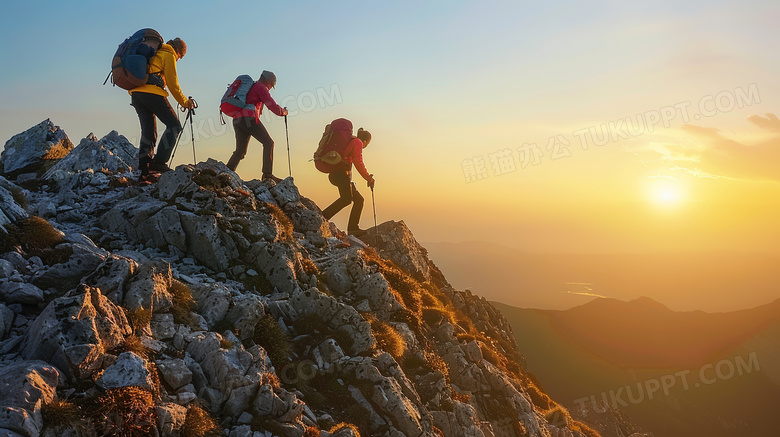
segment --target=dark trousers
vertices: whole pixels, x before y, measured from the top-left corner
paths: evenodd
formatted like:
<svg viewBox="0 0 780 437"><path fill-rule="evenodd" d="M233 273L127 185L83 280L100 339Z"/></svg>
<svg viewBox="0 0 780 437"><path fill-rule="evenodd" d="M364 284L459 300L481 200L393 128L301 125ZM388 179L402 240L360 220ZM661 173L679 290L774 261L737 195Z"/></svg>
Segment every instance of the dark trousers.
<svg viewBox="0 0 780 437"><path fill-rule="evenodd" d="M348 231L358 229L363 206L364 200L351 180L351 173L346 171L329 172L328 178L331 184L338 187L340 197L323 211L323 216L328 220L349 204L353 203L348 223Z"/></svg>
<svg viewBox="0 0 780 437"><path fill-rule="evenodd" d="M245 157L251 136L258 140L263 145L263 156L262 175L271 175L273 172L273 155L274 143L263 124L259 122L253 117L241 117L233 120L236 142L236 149L227 163L227 167L235 171L240 160Z"/></svg>
<svg viewBox="0 0 780 437"><path fill-rule="evenodd" d="M139 158L148 160L154 157L154 161L165 164L169 160L179 134L182 130L182 126L174 110L165 97L155 94L140 92L133 92L131 96L131 104L135 109L138 115L141 127L141 138L139 146ZM157 140L156 117L167 127L160 139L156 154L153 151Z"/></svg>

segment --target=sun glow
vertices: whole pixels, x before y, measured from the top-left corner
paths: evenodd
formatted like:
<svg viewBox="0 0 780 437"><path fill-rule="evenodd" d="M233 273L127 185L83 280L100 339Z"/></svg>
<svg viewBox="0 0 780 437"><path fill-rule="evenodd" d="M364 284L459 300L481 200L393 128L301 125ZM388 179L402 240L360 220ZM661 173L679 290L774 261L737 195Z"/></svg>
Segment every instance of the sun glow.
<svg viewBox="0 0 780 437"><path fill-rule="evenodd" d="M683 188L678 181L666 180L655 180L649 185L648 192L648 197L650 201L656 205L664 207L670 207L678 205L683 201L685 197Z"/></svg>

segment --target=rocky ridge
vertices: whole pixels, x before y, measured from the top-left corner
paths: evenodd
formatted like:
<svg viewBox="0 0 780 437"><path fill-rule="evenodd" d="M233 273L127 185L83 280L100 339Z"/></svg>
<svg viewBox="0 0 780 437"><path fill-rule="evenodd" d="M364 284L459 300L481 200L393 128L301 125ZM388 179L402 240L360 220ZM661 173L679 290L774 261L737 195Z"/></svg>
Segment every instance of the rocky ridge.
<svg viewBox="0 0 780 437"><path fill-rule="evenodd" d="M113 435L226 435L232 437L287 436L597 436L593 430L578 422L540 390L526 372L508 323L495 308L477 295L453 289L403 222L387 222L370 231L365 242L349 237L323 218L316 204L300 194L291 177L276 185L244 180L217 160L179 166L150 186L135 186L132 170L136 148L115 131L100 139L91 134L51 166L52 154L39 153L21 166L4 161L6 178L0 180L0 436ZM5 161L25 150L52 149L71 142L48 120L6 142Z"/></svg>

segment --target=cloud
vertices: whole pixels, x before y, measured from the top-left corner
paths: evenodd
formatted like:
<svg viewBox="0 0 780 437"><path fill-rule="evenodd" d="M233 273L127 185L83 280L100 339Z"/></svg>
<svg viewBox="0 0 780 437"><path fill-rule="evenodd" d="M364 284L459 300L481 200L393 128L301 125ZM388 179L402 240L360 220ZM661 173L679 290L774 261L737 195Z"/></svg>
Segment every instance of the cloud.
<svg viewBox="0 0 780 437"><path fill-rule="evenodd" d="M752 180L767 180L780 181L780 135L774 136L767 141L757 144L748 145L725 136L716 128L705 127L693 125L686 125L681 129L690 135L703 146L699 168L695 170L701 176L705 175L720 178ZM755 124L767 130L780 132L780 121L772 114L768 114L767 118L756 116L752 116L748 119Z"/></svg>
<svg viewBox="0 0 780 437"><path fill-rule="evenodd" d="M747 120L758 126L767 130L780 133L780 119L774 114L768 113L765 118L758 115L750 115Z"/></svg>
<svg viewBox="0 0 780 437"><path fill-rule="evenodd" d="M683 146L676 144L671 144L651 143L648 148L654 152L661 155L661 160L675 162L700 162L701 158L699 151L693 151Z"/></svg>

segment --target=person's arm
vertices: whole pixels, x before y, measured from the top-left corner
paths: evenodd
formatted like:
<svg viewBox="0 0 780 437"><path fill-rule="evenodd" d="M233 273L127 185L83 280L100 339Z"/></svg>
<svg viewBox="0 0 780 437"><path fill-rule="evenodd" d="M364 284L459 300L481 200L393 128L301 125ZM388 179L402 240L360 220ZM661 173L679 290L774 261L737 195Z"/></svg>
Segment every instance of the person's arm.
<svg viewBox="0 0 780 437"><path fill-rule="evenodd" d="M189 104L189 99L185 96L180 87L177 76L177 72L175 55L165 52L163 60L163 72L168 89L179 104L186 108Z"/></svg>
<svg viewBox="0 0 780 437"><path fill-rule="evenodd" d="M364 164L362 155L363 145L362 140L355 138L350 143L352 162L356 169L365 180L369 182L369 186L371 186L373 182L373 175L369 174Z"/></svg>
<svg viewBox="0 0 780 437"><path fill-rule="evenodd" d="M260 89L259 90L259 100L275 114L279 116L286 116L286 110L277 104L273 98L271 97L270 92L266 87L266 86L260 83L256 88Z"/></svg>

